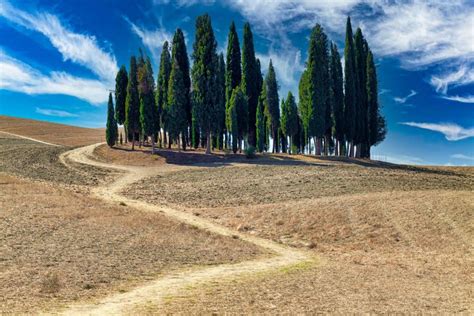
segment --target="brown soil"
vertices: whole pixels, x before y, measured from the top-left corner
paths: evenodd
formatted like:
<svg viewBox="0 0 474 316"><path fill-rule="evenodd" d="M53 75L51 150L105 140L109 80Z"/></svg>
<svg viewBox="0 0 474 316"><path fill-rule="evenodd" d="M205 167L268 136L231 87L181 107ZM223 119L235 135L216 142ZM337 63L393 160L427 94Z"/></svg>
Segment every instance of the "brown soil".
<svg viewBox="0 0 474 316"><path fill-rule="evenodd" d="M0 172L4 172L31 179L41 181L47 181L66 186L86 186L96 185L101 182L106 180L113 175L110 171L89 166L75 164L74 169L65 167L59 160L59 155L69 149L65 147L58 147L47 145L0 133Z"/></svg>
<svg viewBox="0 0 474 316"><path fill-rule="evenodd" d="M48 310L76 301L105 295L113 291L124 291L145 281L154 279L171 269L177 269L192 265L211 265L253 258L260 253L256 246L232 238L215 235L172 220L158 213L146 213L125 206L104 204L101 200L59 188L55 184L39 183L19 179L0 172L0 207L1 211L0 230L0 313L32 313L44 309Z"/></svg>
<svg viewBox="0 0 474 316"><path fill-rule="evenodd" d="M318 165L290 164L243 166L192 169L146 179L126 192L128 196L160 204L168 204L234 229L273 240L296 247L304 247L321 256L325 264L319 267L304 267L289 271L221 282L213 282L168 299L167 304L145 306L138 311L144 313L188 313L207 314L212 313L289 314L327 312L351 313L424 312L448 313L473 311L472 299L474 284L472 276L474 272L472 246L474 235L474 185L473 168L410 167L379 164L371 165L363 161L342 162L330 160L317 160ZM188 198L178 200L178 192ZM305 156L305 163L312 160Z"/></svg>
<svg viewBox="0 0 474 316"><path fill-rule="evenodd" d="M2 131L29 137L37 139L55 144L74 147L87 145L106 141L105 140L105 129L98 129L84 128L34 120L24 119L0 115L0 131Z"/></svg>

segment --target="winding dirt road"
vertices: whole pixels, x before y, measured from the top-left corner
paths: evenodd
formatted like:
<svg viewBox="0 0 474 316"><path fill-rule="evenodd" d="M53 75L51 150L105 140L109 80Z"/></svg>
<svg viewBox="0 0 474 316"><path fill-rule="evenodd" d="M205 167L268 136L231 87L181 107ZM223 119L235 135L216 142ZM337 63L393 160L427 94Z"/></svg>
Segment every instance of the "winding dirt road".
<svg viewBox="0 0 474 316"><path fill-rule="evenodd" d="M166 297L176 295L184 288L191 285L195 285L208 281L218 281L223 279L263 272L270 272L274 270L306 262L319 262L318 258L308 252L287 247L272 241L244 234L238 232L185 212L162 206L154 205L144 202L130 199L120 194L121 190L127 186L142 179L162 173L191 168L191 167L167 165L158 167L142 167L115 165L99 162L93 159L93 150L101 144L96 144L71 150L62 154L59 159L68 167L75 168L70 162L90 165L103 168L114 169L122 174L112 182L93 189L92 194L110 203L125 203L131 207L145 211L154 212L160 212L179 221L216 234L237 237L247 242L254 244L275 254L270 257L242 262L235 264L222 264L209 267L199 267L178 271L165 276L136 288L129 292L114 294L104 298L96 302L73 305L60 313L67 315L114 315L131 313L134 308L148 304L158 304Z"/></svg>

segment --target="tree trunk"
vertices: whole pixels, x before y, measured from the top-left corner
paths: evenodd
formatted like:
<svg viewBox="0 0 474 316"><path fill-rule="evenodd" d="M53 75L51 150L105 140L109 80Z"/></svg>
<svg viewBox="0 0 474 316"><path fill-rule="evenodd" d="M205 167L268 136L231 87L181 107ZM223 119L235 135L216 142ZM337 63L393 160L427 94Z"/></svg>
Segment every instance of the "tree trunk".
<svg viewBox="0 0 474 316"><path fill-rule="evenodd" d="M371 146L367 144L366 152L366 156L368 156L365 158L371 159Z"/></svg>
<svg viewBox="0 0 474 316"><path fill-rule="evenodd" d="M155 140L153 136L151 137L152 141L152 156L155 152Z"/></svg>
<svg viewBox="0 0 474 316"><path fill-rule="evenodd" d="M211 133L208 131L207 130L206 137L206 154L211 154L211 147L210 149L211 143Z"/></svg>
<svg viewBox="0 0 474 316"><path fill-rule="evenodd" d="M132 152L134 150L135 140L135 133L132 133Z"/></svg>
<svg viewBox="0 0 474 316"><path fill-rule="evenodd" d="M292 138L290 135L289 140L289 148L288 152L291 156L292 152Z"/></svg>
<svg viewBox="0 0 474 316"><path fill-rule="evenodd" d="M349 145L349 157L352 157L350 158L354 157L354 146L353 142L350 142Z"/></svg>
<svg viewBox="0 0 474 316"><path fill-rule="evenodd" d="M183 151L186 151L186 134L188 133L182 133L181 135L182 147Z"/></svg>

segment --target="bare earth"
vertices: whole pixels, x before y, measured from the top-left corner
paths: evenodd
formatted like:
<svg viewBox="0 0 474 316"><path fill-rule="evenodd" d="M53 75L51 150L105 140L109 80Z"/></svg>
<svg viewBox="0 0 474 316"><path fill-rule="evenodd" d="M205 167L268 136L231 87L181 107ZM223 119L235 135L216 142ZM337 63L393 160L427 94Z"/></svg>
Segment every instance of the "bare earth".
<svg viewBox="0 0 474 316"><path fill-rule="evenodd" d="M1 215L0 230L0 312L20 312L57 311L75 315L132 314L243 314L388 313L473 313L474 263L472 242L474 235L474 168L416 167L349 159L317 158L304 156L266 155L249 161L242 155L219 154L207 156L200 151L159 150L156 155L150 155L148 146L137 152L129 152L127 144L118 149L95 145L70 150L4 134L0 143L0 203ZM53 136L45 136L41 141L59 144Z"/></svg>

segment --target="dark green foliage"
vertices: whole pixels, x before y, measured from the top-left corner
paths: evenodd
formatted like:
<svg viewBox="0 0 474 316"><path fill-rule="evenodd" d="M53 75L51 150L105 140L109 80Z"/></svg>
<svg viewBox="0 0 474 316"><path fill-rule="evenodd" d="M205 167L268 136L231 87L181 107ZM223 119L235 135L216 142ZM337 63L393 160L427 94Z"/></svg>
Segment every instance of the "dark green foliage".
<svg viewBox="0 0 474 316"><path fill-rule="evenodd" d="M350 142L354 141L355 134L356 96L356 82L357 78L356 73L355 57L352 28L350 17L347 18L345 44L344 55L345 62L344 73L344 107L345 133L346 139Z"/></svg>
<svg viewBox="0 0 474 316"><path fill-rule="evenodd" d="M134 143L136 134L140 132L140 125L139 112L140 102L138 90L137 73L137 65L135 56L132 56L130 62L130 67L128 83L127 87L126 106L126 116L125 125L129 134L131 140L132 138L132 151L134 148Z"/></svg>
<svg viewBox="0 0 474 316"><path fill-rule="evenodd" d="M225 80L226 69L225 71L226 65L224 59L223 52L219 56L217 68L217 91L216 89L217 97L217 108L216 106L217 114L217 120L218 120L215 133L216 133L216 148L222 149L223 143L223 134L226 129L226 78Z"/></svg>
<svg viewBox="0 0 474 316"><path fill-rule="evenodd" d="M106 141L108 145L108 146L113 147L116 143L118 134L117 123L115 119L115 114L113 102L111 93L109 93L108 108L107 114L106 135Z"/></svg>
<svg viewBox="0 0 474 316"><path fill-rule="evenodd" d="M298 126L299 122L297 106L293 95L290 90L288 94L286 101L282 104L281 123L281 130L285 139L289 136L290 142L290 151L292 146L292 141L295 136L298 132Z"/></svg>
<svg viewBox="0 0 474 316"><path fill-rule="evenodd" d="M246 110L248 106L247 103L247 98L243 91L241 87L236 87L232 94L229 106L226 113L226 123L228 131L232 134L232 147L235 154L236 150L234 146L241 143L242 137L242 133L246 132L247 125L242 125L241 126L242 122L239 118L239 113Z"/></svg>
<svg viewBox="0 0 474 316"><path fill-rule="evenodd" d="M273 152L279 152L279 142L278 133L280 122L279 95L278 97L278 86L275 73L272 62L270 59L269 68L265 79L266 89L266 109L268 121L267 123L269 127L273 141Z"/></svg>
<svg viewBox="0 0 474 316"><path fill-rule="evenodd" d="M124 65L122 65L116 76L115 95L116 120L118 124L123 125L125 121L126 115L126 97L127 93L128 75L126 69Z"/></svg>
<svg viewBox="0 0 474 316"><path fill-rule="evenodd" d="M193 104L196 108L196 117L202 133L206 134L206 153L210 153L210 134L214 129L217 121L217 99L216 95L217 61L216 47L217 45L211 25L211 19L209 15L205 14L197 18L196 23L196 29L193 56L194 63L192 68L193 100Z"/></svg>
<svg viewBox="0 0 474 316"><path fill-rule="evenodd" d="M141 130L144 136L144 137L151 136L154 151L154 136L158 130L158 123L154 91L155 93L155 87L152 68L150 59L147 57L145 62L138 70L138 88L140 100L140 120Z"/></svg>
<svg viewBox="0 0 474 316"><path fill-rule="evenodd" d="M178 28L175 33L173 38L172 49L172 58L177 60L180 69L183 75L184 88L181 93L183 93L185 97L186 101L186 111L187 123L190 128L192 124L192 111L190 95L191 83L190 72L189 59L188 57L184 34L181 29Z"/></svg>
<svg viewBox="0 0 474 316"><path fill-rule="evenodd" d="M367 99L369 110L369 145L374 146L378 144L385 139L386 133L386 125L384 117L381 115L380 110L378 99L377 75L373 57L372 53L369 49L367 56L367 72L366 70L367 78ZM370 159L370 147L369 149L368 155Z"/></svg>
<svg viewBox="0 0 474 316"><path fill-rule="evenodd" d="M310 81L310 72L306 69L303 73L300 80L299 85L299 100L300 98L299 107L299 111L301 116L303 133L305 139L309 139L311 137L315 135L315 128L313 111L311 94L312 96Z"/></svg>
<svg viewBox="0 0 474 316"><path fill-rule="evenodd" d="M266 89L265 84L262 89L257 107L256 118L256 128L257 148L258 152L263 152L265 148L266 140L265 141L266 133L265 111L266 95Z"/></svg>
<svg viewBox="0 0 474 316"><path fill-rule="evenodd" d="M180 134L182 136L187 135L187 107L188 101L187 94L183 92L186 90L185 84L184 75L177 60L173 54L172 70L170 76L168 89L167 116L167 128L170 138L178 143ZM186 142L184 140L182 144L184 151L186 148Z"/></svg>
<svg viewBox="0 0 474 316"><path fill-rule="evenodd" d="M192 109L192 116L191 135L191 146L195 149L197 149L199 145L200 139L200 130L196 111L197 107L193 104ZM193 97L190 99L193 100Z"/></svg>
<svg viewBox="0 0 474 316"><path fill-rule="evenodd" d="M261 74L259 65L255 57L255 52L253 40L253 36L249 22L244 25L242 53L242 84L243 90L247 97L248 101L248 119L244 119L248 121L248 139L251 146L256 146L256 111L261 88Z"/></svg>
<svg viewBox="0 0 474 316"><path fill-rule="evenodd" d="M322 28L318 23L312 31L310 42L310 48L308 64L308 68L310 75L310 81L312 104L315 128L315 136L319 138L324 136L326 129L326 109L329 102L329 95L328 42L327 37Z"/></svg>
<svg viewBox="0 0 474 316"><path fill-rule="evenodd" d="M247 146L249 147L245 148L244 152L247 159L252 159L256 158L256 148L252 146Z"/></svg>
<svg viewBox="0 0 474 316"><path fill-rule="evenodd" d="M232 22L230 26L228 37L227 46L226 62L225 81L225 85L226 107L230 107L230 100L232 96L233 91L241 82L242 75L241 62L241 57L240 46L239 41L234 22Z"/></svg>
<svg viewBox="0 0 474 316"><path fill-rule="evenodd" d="M167 41L165 41L162 50L160 60L160 67L157 81L156 102L157 111L160 122L164 125L166 118L166 114L165 110L168 97L167 96L168 85L171 69L171 59L169 49L169 45ZM166 125L161 127L166 128Z"/></svg>
<svg viewBox="0 0 474 316"><path fill-rule="evenodd" d="M336 44L331 44L330 73L330 77L331 86L330 93L334 124L334 135L337 140L341 142L344 140L344 103L343 82L343 78L341 60Z"/></svg>
<svg viewBox="0 0 474 316"><path fill-rule="evenodd" d="M367 93L366 89L367 85L367 68L366 64L367 60L367 45L359 27L356 32L354 40L355 52L356 78L356 96L355 139L356 144L358 144L358 155L361 154L365 157L365 148L368 143L368 116Z"/></svg>

